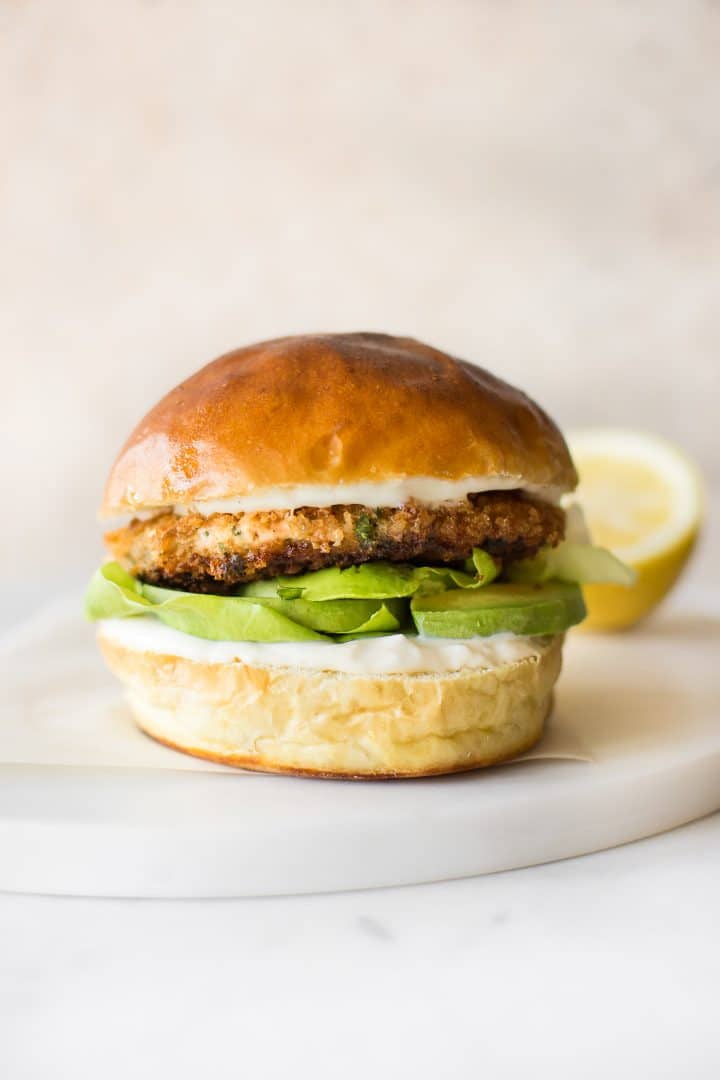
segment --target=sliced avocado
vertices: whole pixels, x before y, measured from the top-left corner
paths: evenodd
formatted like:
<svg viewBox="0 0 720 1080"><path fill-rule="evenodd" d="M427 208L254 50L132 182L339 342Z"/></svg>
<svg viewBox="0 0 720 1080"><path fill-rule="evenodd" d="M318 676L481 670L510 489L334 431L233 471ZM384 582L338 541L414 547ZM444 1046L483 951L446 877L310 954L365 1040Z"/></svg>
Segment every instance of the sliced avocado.
<svg viewBox="0 0 720 1080"><path fill-rule="evenodd" d="M407 620L407 602L401 599L381 601L352 599L346 600L308 601L297 599L286 600L266 597L257 601L280 612L298 624L323 633L340 635L375 630L386 632L396 632Z"/></svg>
<svg viewBox="0 0 720 1080"><path fill-rule="evenodd" d="M509 632L518 635L547 635L561 633L584 618L586 613L581 591L577 585L558 582L551 582L537 585L504 583L490 585L478 590L454 590L413 597L411 610L417 630L427 637L466 638Z"/></svg>

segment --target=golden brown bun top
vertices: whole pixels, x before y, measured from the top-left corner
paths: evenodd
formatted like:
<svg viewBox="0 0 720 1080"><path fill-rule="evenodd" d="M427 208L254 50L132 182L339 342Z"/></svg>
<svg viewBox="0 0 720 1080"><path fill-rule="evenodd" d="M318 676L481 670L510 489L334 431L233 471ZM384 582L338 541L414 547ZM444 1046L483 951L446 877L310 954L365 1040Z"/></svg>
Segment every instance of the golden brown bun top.
<svg viewBox="0 0 720 1080"><path fill-rule="evenodd" d="M207 365L165 396L134 429L111 470L103 506L104 514L120 514L148 508L213 499L237 498L264 487L389 481L418 476L454 481L470 477L518 477L518 486L548 486L564 491L574 488L578 480L565 443L556 425L524 394L485 371L414 340L373 333L291 336L232 351Z"/></svg>

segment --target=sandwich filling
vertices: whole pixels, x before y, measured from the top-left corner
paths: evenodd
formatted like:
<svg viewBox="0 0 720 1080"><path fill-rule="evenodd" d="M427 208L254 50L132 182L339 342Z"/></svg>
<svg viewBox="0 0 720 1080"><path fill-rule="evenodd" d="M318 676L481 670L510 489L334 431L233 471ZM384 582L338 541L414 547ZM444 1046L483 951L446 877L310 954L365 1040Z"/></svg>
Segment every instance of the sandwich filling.
<svg viewBox="0 0 720 1080"><path fill-rule="evenodd" d="M106 541L113 556L135 576L148 583L193 592L229 595L248 582L336 567L341 569L377 561L423 565L461 565L478 548L488 553L501 569L516 560L531 558L543 547L554 547L564 538L565 520L563 509L516 491L475 493L460 501L426 504L413 500L394 508L353 505L213 514L161 512L148 520L135 519L127 526L107 534Z"/></svg>
<svg viewBox="0 0 720 1080"><path fill-rule="evenodd" d="M136 519L105 537L114 559L99 569L88 588L86 607L89 617L103 621L147 616L182 634L214 642L299 643L320 642L339 644L402 635L417 639L488 639L503 635L526 639L558 635L583 619L585 612L579 583L606 580L627 584L629 572L611 554L586 543L565 539L566 521L563 509L520 491L495 491L472 494L461 500L434 504L410 500L397 508L354 505L213 513L161 511L147 520Z"/></svg>

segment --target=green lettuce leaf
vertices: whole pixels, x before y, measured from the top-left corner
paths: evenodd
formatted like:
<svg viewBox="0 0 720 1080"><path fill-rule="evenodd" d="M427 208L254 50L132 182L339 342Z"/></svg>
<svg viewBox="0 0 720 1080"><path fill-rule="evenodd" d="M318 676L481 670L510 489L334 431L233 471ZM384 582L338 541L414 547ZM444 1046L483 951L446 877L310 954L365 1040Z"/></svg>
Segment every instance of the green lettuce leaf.
<svg viewBox="0 0 720 1080"><path fill-rule="evenodd" d="M126 616L147 614L152 603L144 597L142 584L115 562L109 562L102 565L93 576L85 593L85 610L87 617L93 620L121 615Z"/></svg>
<svg viewBox="0 0 720 1080"><path fill-rule="evenodd" d="M101 567L92 578L86 594L86 613L90 619L154 615L173 628L198 637L213 640L280 641L329 640L327 636L291 619L284 612L262 602L247 599L184 593L145 586L128 574L116 563L108 563Z"/></svg>
<svg viewBox="0 0 720 1080"><path fill-rule="evenodd" d="M479 588L491 582L497 576L498 566L490 555L481 549L475 549L464 570L442 567L422 567L384 562L371 562L344 569L330 568L300 575L280 577L270 580L253 582L241 588L241 595L247 597L279 597L286 600L300 599L313 602L345 599L385 600L412 596L418 592L441 591L452 588Z"/></svg>
<svg viewBox="0 0 720 1080"><path fill-rule="evenodd" d="M86 593L86 613L92 619L154 615L173 628L199 637L214 640L281 641L325 639L330 635L386 634L399 630L407 620L407 605L403 600L391 599L384 602L349 600L310 602L303 600L287 600L276 597L259 598L229 597L187 593L144 584L131 576L118 563L107 563L96 572Z"/></svg>
<svg viewBox="0 0 720 1080"><path fill-rule="evenodd" d="M534 584L554 580L575 584L608 583L631 585L636 579L636 573L607 550L593 545L564 541L554 548L542 549L533 559L521 560L510 564L506 574L511 582Z"/></svg>

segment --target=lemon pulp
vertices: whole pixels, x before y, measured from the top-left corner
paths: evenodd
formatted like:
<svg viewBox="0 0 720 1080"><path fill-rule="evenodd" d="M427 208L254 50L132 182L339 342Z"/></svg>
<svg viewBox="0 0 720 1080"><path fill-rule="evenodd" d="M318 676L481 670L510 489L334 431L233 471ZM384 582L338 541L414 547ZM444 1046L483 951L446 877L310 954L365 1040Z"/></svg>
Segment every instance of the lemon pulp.
<svg viewBox="0 0 720 1080"><path fill-rule="evenodd" d="M575 497L582 507L594 542L609 549L637 572L637 580L633 586L590 585L583 588L589 615L583 626L590 629L610 630L629 627L647 615L671 589L689 558L698 534L702 517L702 485L696 468L679 449L652 434L612 429L597 429L570 433L568 443L580 476L580 484Z"/></svg>

